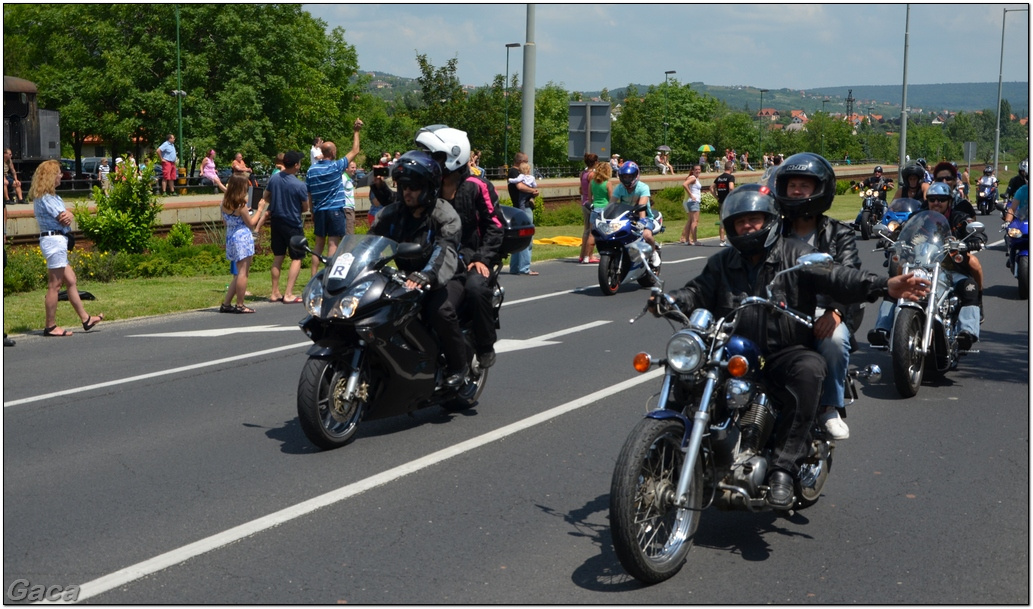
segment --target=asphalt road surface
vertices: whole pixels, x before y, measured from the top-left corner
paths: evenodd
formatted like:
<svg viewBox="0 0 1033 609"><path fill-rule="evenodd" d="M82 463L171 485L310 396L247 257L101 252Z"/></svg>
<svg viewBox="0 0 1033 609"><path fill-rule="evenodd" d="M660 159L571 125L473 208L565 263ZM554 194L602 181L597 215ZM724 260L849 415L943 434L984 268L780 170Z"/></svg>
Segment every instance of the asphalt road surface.
<svg viewBox="0 0 1033 609"><path fill-rule="evenodd" d="M79 601L102 603L455 603L498 604L1029 603L1029 306L1018 297L999 244L980 254L988 276L980 353L964 356L958 369L909 400L897 397L888 353L869 350L864 340L878 305L869 305L854 363L882 365L885 376L848 409L851 437L837 444L834 467L819 504L791 516L708 510L685 568L669 582L646 588L624 574L613 552L607 518L610 477L620 446L660 389L657 374L638 375L630 365L638 350L662 353L672 327L650 316L627 323L641 311L649 292L631 284L605 298L596 286L596 267L564 261L536 264L540 277L502 277L507 292L496 364L477 408L457 415L433 407L408 416L363 423L352 445L324 453L313 448L299 428L294 397L307 343L297 326L302 306L259 303L256 315L220 315L213 309L159 318L103 323L94 331L58 341L30 335L4 351L4 588L7 602L76 591ZM668 288L681 287L717 249L713 239L704 248L670 245L663 251ZM884 272L872 242L859 242L867 269ZM989 220L991 241L999 239L994 220Z"/></svg>

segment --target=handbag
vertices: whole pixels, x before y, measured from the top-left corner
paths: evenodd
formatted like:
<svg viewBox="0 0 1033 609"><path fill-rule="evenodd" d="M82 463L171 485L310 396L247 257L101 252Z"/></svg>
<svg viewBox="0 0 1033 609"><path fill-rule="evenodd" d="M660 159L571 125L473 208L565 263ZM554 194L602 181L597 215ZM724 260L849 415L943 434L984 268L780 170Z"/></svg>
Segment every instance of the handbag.
<svg viewBox="0 0 1033 609"><path fill-rule="evenodd" d="M75 246L75 238L73 233L69 232L64 234L67 240L67 250L72 251Z"/></svg>

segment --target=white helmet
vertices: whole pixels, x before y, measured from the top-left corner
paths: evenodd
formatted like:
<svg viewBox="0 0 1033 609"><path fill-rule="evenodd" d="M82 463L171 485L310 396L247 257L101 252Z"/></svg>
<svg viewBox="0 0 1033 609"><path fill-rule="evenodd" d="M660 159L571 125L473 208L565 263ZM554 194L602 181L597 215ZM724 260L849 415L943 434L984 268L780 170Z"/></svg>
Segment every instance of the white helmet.
<svg viewBox="0 0 1033 609"><path fill-rule="evenodd" d="M444 167L447 171L452 172L459 170L469 162L471 148L466 132L440 124L432 125L420 129L415 136L415 144L420 148L424 149L437 159L436 152L445 154Z"/></svg>

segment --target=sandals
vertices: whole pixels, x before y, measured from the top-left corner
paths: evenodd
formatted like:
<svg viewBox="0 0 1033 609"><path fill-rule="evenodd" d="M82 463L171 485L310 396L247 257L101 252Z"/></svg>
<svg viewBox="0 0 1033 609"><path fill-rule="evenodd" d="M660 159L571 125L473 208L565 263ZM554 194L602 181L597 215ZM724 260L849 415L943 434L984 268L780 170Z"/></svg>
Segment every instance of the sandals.
<svg viewBox="0 0 1033 609"><path fill-rule="evenodd" d="M249 307L241 305L234 306L234 312L240 314L251 314L255 313L255 310Z"/></svg>
<svg viewBox="0 0 1033 609"><path fill-rule="evenodd" d="M104 316L105 315L101 314L96 316L89 316L87 320L82 322L82 324L84 331L89 331L99 323L104 320Z"/></svg>
<svg viewBox="0 0 1033 609"><path fill-rule="evenodd" d="M74 333L63 328L60 333L54 331L59 327L55 325L56 326L46 327L43 332L43 336L48 337L65 337L70 336Z"/></svg>

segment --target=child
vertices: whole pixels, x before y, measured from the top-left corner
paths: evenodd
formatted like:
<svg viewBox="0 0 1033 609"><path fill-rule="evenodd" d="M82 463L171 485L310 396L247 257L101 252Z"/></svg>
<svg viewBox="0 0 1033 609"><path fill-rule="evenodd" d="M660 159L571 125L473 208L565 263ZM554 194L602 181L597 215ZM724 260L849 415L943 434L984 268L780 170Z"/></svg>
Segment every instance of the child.
<svg viewBox="0 0 1033 609"><path fill-rule="evenodd" d="M532 242L527 249L511 254L510 267L510 273L535 276L539 273L530 269ZM519 165L520 175L509 179L509 183L517 184L522 182L531 189L536 189L537 185L529 164L525 161ZM520 195L518 200L513 202L513 206L523 210L533 218L535 193L519 191Z"/></svg>
<svg viewBox="0 0 1033 609"><path fill-rule="evenodd" d="M222 217L226 225L226 255L229 260L236 263L237 273L232 278L224 300L219 309L220 313L255 313L254 309L244 305L248 279L249 268L255 251L253 231L260 227L268 206L264 200L260 202L259 210L252 216L246 204L249 179L242 175L233 175L229 180L221 207ZM230 304L236 294L236 307Z"/></svg>

